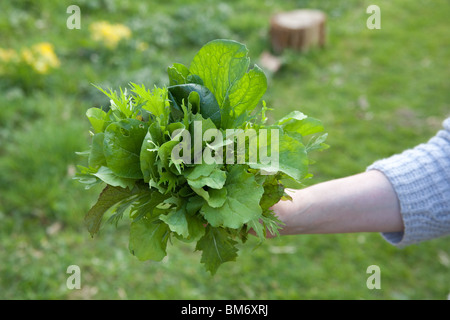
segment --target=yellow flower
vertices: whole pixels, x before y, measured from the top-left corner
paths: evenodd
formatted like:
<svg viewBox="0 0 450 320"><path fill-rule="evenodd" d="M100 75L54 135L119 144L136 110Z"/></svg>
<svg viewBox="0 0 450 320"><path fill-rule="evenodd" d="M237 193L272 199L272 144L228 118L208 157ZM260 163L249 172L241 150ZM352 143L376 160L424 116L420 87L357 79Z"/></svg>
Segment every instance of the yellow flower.
<svg viewBox="0 0 450 320"><path fill-rule="evenodd" d="M36 65L36 69L44 71L40 73L46 73L50 66L52 68L57 68L60 66L60 62L53 49L53 45L47 42L42 42L44 43L39 43L33 46L32 50L37 53L38 56Z"/></svg>
<svg viewBox="0 0 450 320"><path fill-rule="evenodd" d="M90 25L89 28L91 32L91 36L94 41L105 43L103 44L110 49L116 48L119 42L123 39L127 39L131 37L131 30L126 26L122 24L111 24L105 21L98 21L100 22L95 22Z"/></svg>
<svg viewBox="0 0 450 320"><path fill-rule="evenodd" d="M53 45L47 42L44 42L33 45L31 48L26 48L21 51L21 57L24 62L29 65L37 72L41 74L45 74L49 72L53 68L57 68L60 66L60 62L58 58L53 49Z"/></svg>

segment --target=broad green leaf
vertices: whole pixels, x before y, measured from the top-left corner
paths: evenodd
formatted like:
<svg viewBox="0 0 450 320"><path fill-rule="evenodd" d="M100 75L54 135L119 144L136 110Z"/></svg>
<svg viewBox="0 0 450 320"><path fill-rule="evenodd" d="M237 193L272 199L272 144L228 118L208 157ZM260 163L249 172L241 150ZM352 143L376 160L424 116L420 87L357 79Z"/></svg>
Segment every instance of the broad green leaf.
<svg viewBox="0 0 450 320"><path fill-rule="evenodd" d="M221 118L220 112L220 108L214 95L207 87L198 84L189 84L185 84L172 86L168 87L168 89L175 101L178 106L182 105L184 99L184 104L187 105L191 92L197 92L199 99L199 105L201 114L205 119L210 118L216 126L220 126Z"/></svg>
<svg viewBox="0 0 450 320"><path fill-rule="evenodd" d="M284 187L278 182L277 175L269 175L265 180L263 186L264 190L264 194L261 198L260 205L263 211L268 209L275 204L281 199L284 194Z"/></svg>
<svg viewBox="0 0 450 320"><path fill-rule="evenodd" d="M168 136L169 140L173 135L173 132L177 130L184 129L185 127L183 123L179 122L169 123L165 128L166 128L165 134Z"/></svg>
<svg viewBox="0 0 450 320"><path fill-rule="evenodd" d="M256 106L267 89L267 80L265 75L261 69L257 66L248 71L250 61L247 48L242 44L235 41L218 39L211 41L202 47L193 59L190 66L190 72L198 76L202 79L205 86L214 94L221 109L221 128L230 128L238 117L250 114ZM243 123L242 119L237 123Z"/></svg>
<svg viewBox="0 0 450 320"><path fill-rule="evenodd" d="M251 220L256 218L260 215L262 211L259 203L264 191L263 187L256 182L253 174L246 172L246 165L234 165L229 172L227 178L224 188L227 190L226 199L223 205L218 208L214 208L207 204L202 205L201 212L207 221L214 227L226 227L234 229L240 228L244 224Z"/></svg>
<svg viewBox="0 0 450 320"><path fill-rule="evenodd" d="M97 177L107 184L112 186L132 189L137 181L135 179L123 178L117 176L110 168L103 166L101 166L96 173L92 174Z"/></svg>
<svg viewBox="0 0 450 320"><path fill-rule="evenodd" d="M157 219L152 220L145 218L132 222L130 227L129 250L134 255L141 261L148 260L161 261L166 255L166 251L167 243L170 231L167 225L163 222Z"/></svg>
<svg viewBox="0 0 450 320"><path fill-rule="evenodd" d="M243 45L235 41L229 40L213 40L202 47L193 59L189 69L191 73L199 76L203 81L205 86L214 94L220 106L224 103L225 97L229 94L229 90L246 72L249 66L250 60L247 56L248 52L247 48Z"/></svg>
<svg viewBox="0 0 450 320"><path fill-rule="evenodd" d="M278 172L282 172L296 180L300 180L306 177L308 170L309 161L307 156L306 149L301 141L301 136L295 137L285 133L281 130L278 130L278 135L277 139L272 139L272 129L277 127L270 127L271 130L266 131L269 133L266 139L261 139L259 142L259 155L267 152L271 154L268 158L272 160L268 163L264 163L260 161L257 163L250 163L249 166L254 169L264 170L270 174L275 174Z"/></svg>
<svg viewBox="0 0 450 320"><path fill-rule="evenodd" d="M105 129L104 150L107 166L118 176L123 178L138 179L142 179L143 177L140 166L140 156L142 144L147 133L147 124L135 119L125 119L112 123Z"/></svg>
<svg viewBox="0 0 450 320"><path fill-rule="evenodd" d="M192 190L197 194L203 198L207 202L208 206L212 208L216 208L220 207L225 203L227 195L227 189L224 188L220 189L212 189L212 188L207 191L202 187L198 188L193 187L191 186Z"/></svg>
<svg viewBox="0 0 450 320"><path fill-rule="evenodd" d="M206 189L200 188L191 187L194 192L205 200L209 201L209 195L208 191L204 190Z"/></svg>
<svg viewBox="0 0 450 320"><path fill-rule="evenodd" d="M218 167L214 164L201 164L193 167L187 168L183 173L187 180L194 180L198 179L202 177L208 176Z"/></svg>
<svg viewBox="0 0 450 320"><path fill-rule="evenodd" d="M298 181L289 176L285 174L282 174L279 180L282 185L286 188L291 189L301 189L305 187L306 186L302 181ZM303 180L309 178L307 177L311 174L306 175Z"/></svg>
<svg viewBox="0 0 450 320"><path fill-rule="evenodd" d="M257 105L260 100L264 94L267 88L267 80L265 75L263 71L257 66L256 66L243 76L230 90L229 98L231 107L235 114L234 117L240 116L243 112L251 113Z"/></svg>
<svg viewBox="0 0 450 320"><path fill-rule="evenodd" d="M174 63L172 66L168 67L169 86L184 84L188 83L192 83L196 84L203 85L203 82L201 78L197 75L195 75L191 74L188 68L182 64L178 63Z"/></svg>
<svg viewBox="0 0 450 320"><path fill-rule="evenodd" d="M226 172L221 170L215 164L199 164L190 170L186 170L185 177L192 190L207 201L208 205L214 208L222 206L225 201L227 193L227 189L223 188L227 177ZM204 190L205 186L208 190Z"/></svg>
<svg viewBox="0 0 450 320"><path fill-rule="evenodd" d="M170 114L169 121L172 122L181 122L184 118L183 104L181 105L178 104L176 99L175 99L170 91L168 91L168 99L170 107Z"/></svg>
<svg viewBox="0 0 450 320"><path fill-rule="evenodd" d="M203 138L205 132L210 129L217 129L216 125L214 124L210 118L205 118L200 114L193 114L191 117L191 122L189 127L189 131L193 139L195 138L195 134L199 134L201 139Z"/></svg>
<svg viewBox="0 0 450 320"><path fill-rule="evenodd" d="M225 183L226 179L226 172L219 169L220 168L213 164L199 164L193 168L191 172L185 176L190 186L194 188L201 188L205 186L216 189L221 189Z"/></svg>
<svg viewBox="0 0 450 320"><path fill-rule="evenodd" d="M91 149L89 155L88 162L90 167L97 168L101 167L102 166L106 166L106 161L103 150L104 134L103 132L98 132L100 133L95 134L92 139Z"/></svg>
<svg viewBox="0 0 450 320"><path fill-rule="evenodd" d="M307 116L301 112L296 110L294 110L287 115L276 122L276 124L281 125L282 125L289 122L299 121L303 120L307 118Z"/></svg>
<svg viewBox="0 0 450 320"><path fill-rule="evenodd" d="M99 133L104 131L104 127L105 123L109 120L107 118L107 114L102 110L98 108L91 108L87 110L86 115L88 118L95 132Z"/></svg>
<svg viewBox="0 0 450 320"><path fill-rule="evenodd" d="M189 236L186 238L184 238L184 241L190 242L199 240L205 233L206 228L205 227L205 222L203 218L200 214L190 214L188 211L186 217L188 221L188 226Z"/></svg>
<svg viewBox="0 0 450 320"><path fill-rule="evenodd" d="M166 223L169 226L170 230L181 236L181 240L189 242L197 240L204 235L205 229L202 218L194 213L190 213L188 210L187 203L186 201L177 208L172 210L166 215L160 215L160 219Z"/></svg>
<svg viewBox="0 0 450 320"><path fill-rule="evenodd" d="M171 210L167 215L161 215L160 214L159 219L163 221L169 226L170 230L186 238L189 237L188 220L187 222L185 206L180 208Z"/></svg>
<svg viewBox="0 0 450 320"><path fill-rule="evenodd" d="M220 228L215 228L208 226L205 234L197 243L196 250L201 250L202 252L201 262L204 264L206 269L213 275L215 274L220 265L228 261L235 261L238 249L236 247L237 242L230 238L224 229Z"/></svg>
<svg viewBox="0 0 450 320"><path fill-rule="evenodd" d="M188 104L190 105L190 109L192 113L197 114L195 113L201 112L201 101L199 93L196 91L192 91L189 93L188 100ZM220 115L220 110L219 113Z"/></svg>
<svg viewBox="0 0 450 320"><path fill-rule="evenodd" d="M217 169L207 176L203 176L197 179L193 180L187 179L190 186L196 188L201 188L206 186L211 188L218 189L222 188L226 180L226 172L221 170Z"/></svg>
<svg viewBox="0 0 450 320"><path fill-rule="evenodd" d="M203 139L206 131L210 129L218 129L209 117L208 119L203 118L201 114L193 114L191 117L191 122L189 126L189 131L191 138L191 144L193 151L192 163L199 164L203 163L203 153L206 143Z"/></svg>
<svg viewBox="0 0 450 320"><path fill-rule="evenodd" d="M197 75L189 74L186 79L187 83L189 83L198 84L203 86L204 84L202 79Z"/></svg>
<svg viewBox="0 0 450 320"><path fill-rule="evenodd" d="M124 200L136 194L134 190L133 190L110 186L109 185L104 188L99 197L96 203L89 211L84 218L84 222L88 230L92 236L99 231L103 216L106 212L119 203Z"/></svg>
<svg viewBox="0 0 450 320"><path fill-rule="evenodd" d="M316 133L321 132L325 129L324 128L321 121L317 119L305 116L301 117L299 113L294 116L286 119L286 117L279 121L279 124L281 124L283 129L286 133L294 132L305 136Z"/></svg>
<svg viewBox="0 0 450 320"><path fill-rule="evenodd" d="M279 149L273 151L279 153L279 171L283 172L296 180L301 180L307 175L308 171L308 165L309 163L305 147L301 142L286 134L280 134Z"/></svg>
<svg viewBox="0 0 450 320"><path fill-rule="evenodd" d="M182 64L178 63L174 63L172 66L168 67L167 73L168 73L169 80L169 84L170 86L174 85L185 84L187 81L186 77L187 78L190 73L188 68Z"/></svg>
<svg viewBox="0 0 450 320"><path fill-rule="evenodd" d="M208 205L213 208L218 208L222 206L225 202L227 198L228 189L224 188L220 189L216 189L210 188L208 191L209 198L207 201Z"/></svg>
<svg viewBox="0 0 450 320"><path fill-rule="evenodd" d="M189 214L193 215L199 212L205 201L204 200L204 199L199 196L191 196L188 200L188 202L186 206L186 210L190 213Z"/></svg>

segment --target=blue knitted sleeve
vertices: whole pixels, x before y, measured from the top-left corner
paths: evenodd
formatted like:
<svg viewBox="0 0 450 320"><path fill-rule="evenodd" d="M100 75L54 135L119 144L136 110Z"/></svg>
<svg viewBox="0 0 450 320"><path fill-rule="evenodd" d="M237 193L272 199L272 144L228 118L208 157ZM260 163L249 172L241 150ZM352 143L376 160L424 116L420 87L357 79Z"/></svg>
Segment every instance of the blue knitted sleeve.
<svg viewBox="0 0 450 320"><path fill-rule="evenodd" d="M401 213L405 228L403 232L382 233L383 237L392 244L401 247L450 234L450 117L443 122L444 128L426 143L422 144L391 157L374 162L366 170L379 170L389 179L399 199Z"/></svg>

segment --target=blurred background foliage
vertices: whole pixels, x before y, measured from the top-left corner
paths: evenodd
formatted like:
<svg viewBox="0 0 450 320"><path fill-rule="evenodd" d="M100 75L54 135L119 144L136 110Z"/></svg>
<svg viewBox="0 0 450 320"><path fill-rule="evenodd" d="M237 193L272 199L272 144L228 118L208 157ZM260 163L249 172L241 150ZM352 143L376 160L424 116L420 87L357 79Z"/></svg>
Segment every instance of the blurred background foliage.
<svg viewBox="0 0 450 320"><path fill-rule="evenodd" d="M281 56L282 68L274 74L267 70L269 87L264 99L273 110L270 117L278 118L293 110L321 119L328 131L331 148L317 155L312 170L314 183L361 172L374 161L426 141L434 135L450 112L448 11L450 4L447 0L395 1L380 0L375 3L381 8L381 30L369 30L366 26L368 1L268 0L200 1L176 0L131 2L115 0L43 1L18 0L0 2L0 298L5 299L446 299L450 292L450 244L448 238L437 239L400 250L386 243L379 234L356 234L292 236L269 240L257 247L254 239L241 249L237 262L225 263L214 278L204 271L192 246L175 242L163 263L140 262L128 252L128 226L125 220L117 227L106 225L94 240L82 225L84 215L95 201L100 190L86 190L72 179L80 159L74 152L87 149L89 142L89 125L84 112L92 106L106 106L108 101L92 84L113 88L126 87L129 82L143 83L148 87L167 83L166 68L176 61L187 65L201 45L214 38L230 38L246 44L253 62L258 63L262 52L271 50L268 34L270 17L277 12L302 8L317 8L328 14L326 48L302 53L287 51ZM381 267L381 290L368 290L366 268L373 263ZM66 285L67 267L74 264L81 268L81 290L69 290ZM67 7L74 4L81 8L81 29L66 28Z"/></svg>

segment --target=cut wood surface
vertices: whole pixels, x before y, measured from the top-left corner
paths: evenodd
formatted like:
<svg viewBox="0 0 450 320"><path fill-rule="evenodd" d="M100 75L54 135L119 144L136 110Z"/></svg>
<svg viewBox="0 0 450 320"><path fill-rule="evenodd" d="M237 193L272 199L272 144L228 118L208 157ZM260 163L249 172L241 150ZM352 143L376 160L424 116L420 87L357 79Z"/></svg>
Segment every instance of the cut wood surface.
<svg viewBox="0 0 450 320"><path fill-rule="evenodd" d="M324 46L325 42L325 34L326 14L319 10L309 9L300 9L292 11L277 13L271 18L270 25L270 34L272 47L275 53L280 54L284 49L289 48L301 51L305 51L313 47Z"/></svg>

